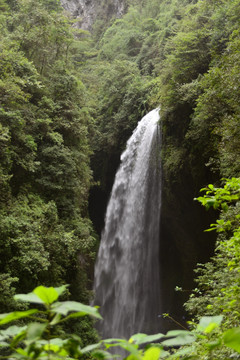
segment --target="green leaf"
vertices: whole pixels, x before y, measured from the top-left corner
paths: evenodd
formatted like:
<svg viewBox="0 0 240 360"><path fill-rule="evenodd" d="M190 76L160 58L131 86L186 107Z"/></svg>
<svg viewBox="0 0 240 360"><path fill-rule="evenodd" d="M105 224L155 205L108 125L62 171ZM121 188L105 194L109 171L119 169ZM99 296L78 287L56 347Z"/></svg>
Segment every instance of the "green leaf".
<svg viewBox="0 0 240 360"><path fill-rule="evenodd" d="M169 359L167 358L171 355L169 351L161 350L160 357L161 359L165 358Z"/></svg>
<svg viewBox="0 0 240 360"><path fill-rule="evenodd" d="M189 332L186 331L182 331L182 333L177 335L174 337L173 338L162 341L161 344L165 346L178 346L187 345L193 343L195 340L196 339L194 335ZM169 336L169 333L172 333L170 332L168 332L167 336Z"/></svg>
<svg viewBox="0 0 240 360"><path fill-rule="evenodd" d="M206 333L207 334L212 332L213 330L219 326L219 325L215 323L211 323L205 328L204 333Z"/></svg>
<svg viewBox="0 0 240 360"><path fill-rule="evenodd" d="M30 323L27 329L27 339L26 343L29 344L36 341L37 339L41 338L42 335L47 326L47 324L34 323Z"/></svg>
<svg viewBox="0 0 240 360"><path fill-rule="evenodd" d="M209 333L213 330L220 325L223 319L223 316L221 315L217 316L206 316L201 318L196 330L202 332L207 333Z"/></svg>
<svg viewBox="0 0 240 360"><path fill-rule="evenodd" d="M56 345L60 347L62 347L67 341L67 339L64 340L60 338L54 338L52 339L51 339L50 343L54 345Z"/></svg>
<svg viewBox="0 0 240 360"><path fill-rule="evenodd" d="M188 335L192 335L192 333L190 331L186 330L170 330L170 332L169 330L165 336L166 337L170 337L170 336L172 337Z"/></svg>
<svg viewBox="0 0 240 360"><path fill-rule="evenodd" d="M139 345L141 344L148 343L161 339L165 335L161 334L162 333L152 335L148 335L141 333L140 333L133 335L129 340L130 344L132 342Z"/></svg>
<svg viewBox="0 0 240 360"><path fill-rule="evenodd" d="M206 346L208 349L212 350L220 345L221 345L221 340L219 339L215 340L217 341L213 341L206 343L205 347Z"/></svg>
<svg viewBox="0 0 240 360"><path fill-rule="evenodd" d="M123 359L128 360L141 360L142 358L140 354L131 354L129 355L125 358ZM119 357L116 358L119 359Z"/></svg>
<svg viewBox="0 0 240 360"><path fill-rule="evenodd" d="M6 329L1 331L1 337L2 335L4 339L5 338L13 337L21 332L26 330L27 328L27 326L21 327L13 325L14 326L11 326Z"/></svg>
<svg viewBox="0 0 240 360"><path fill-rule="evenodd" d="M58 299L59 295L55 288L51 287L49 287L39 286L33 290L33 293L39 297L46 305L50 305Z"/></svg>
<svg viewBox="0 0 240 360"><path fill-rule="evenodd" d="M61 318L61 314L56 314L53 319L50 323L51 326L53 326L59 323L60 322L62 317Z"/></svg>
<svg viewBox="0 0 240 360"><path fill-rule="evenodd" d="M19 320L19 319L28 317L38 312L38 310L36 309L30 309L32 310L22 311L14 312L6 314L1 314L0 317L0 325L3 325L8 323L12 321Z"/></svg>
<svg viewBox="0 0 240 360"><path fill-rule="evenodd" d="M88 315L85 311L84 313L82 312L75 312L70 314L65 318L61 320L64 321L65 321L72 318L76 318ZM88 314L94 316L96 315Z"/></svg>
<svg viewBox="0 0 240 360"><path fill-rule="evenodd" d="M79 313L75 316L79 316L90 315L96 318L101 319L102 319L101 315L99 313L97 308L93 307L83 304L73 301L67 301L63 302L56 303L52 306L52 310L55 312L66 316L69 312L75 312ZM71 315L71 317L74 317L74 315Z"/></svg>
<svg viewBox="0 0 240 360"><path fill-rule="evenodd" d="M21 348L17 348L16 351L17 353L23 356L23 360L24 358L27 359L28 358L28 354L27 351Z"/></svg>
<svg viewBox="0 0 240 360"><path fill-rule="evenodd" d="M128 341L124 339L106 339L108 340L103 340L103 344L104 342L107 349L111 347L116 347L118 346L126 350L132 354L138 355L138 345L131 343Z"/></svg>
<svg viewBox="0 0 240 360"><path fill-rule="evenodd" d="M31 293L25 294L18 294L14 296L14 299L20 301L32 303L43 304L45 303L36 295L32 292Z"/></svg>
<svg viewBox="0 0 240 360"><path fill-rule="evenodd" d="M240 327L236 328L234 328L230 329L224 333L223 340L225 345L230 348L240 353Z"/></svg>
<svg viewBox="0 0 240 360"><path fill-rule="evenodd" d="M13 339L11 343L11 347L14 348L25 339L26 335L26 330L25 330L21 332L16 335Z"/></svg>
<svg viewBox="0 0 240 360"><path fill-rule="evenodd" d="M102 340L102 342L107 344L114 343L122 343L126 341L126 340L118 338L109 338L111 339L106 339Z"/></svg>
<svg viewBox="0 0 240 360"><path fill-rule="evenodd" d="M45 345L44 348L45 351L50 351L56 353L58 353L60 351L60 347L57 345L50 343L49 343ZM67 355L67 353L64 354Z"/></svg>
<svg viewBox="0 0 240 360"><path fill-rule="evenodd" d="M137 357L139 353L138 350L138 346L133 344L131 344L128 341L124 342L118 345L120 346L124 349L130 353L134 355L137 355Z"/></svg>
<svg viewBox="0 0 240 360"><path fill-rule="evenodd" d="M58 294L58 296L62 295L67 289L69 285L62 285L62 286L55 288L54 288Z"/></svg>
<svg viewBox="0 0 240 360"><path fill-rule="evenodd" d="M92 351L100 347L101 344L99 343L95 343L97 344L92 344L85 347L80 350L82 354L84 354Z"/></svg>
<svg viewBox="0 0 240 360"><path fill-rule="evenodd" d="M144 352L143 360L158 360L161 352L161 349L157 347L152 347L148 349Z"/></svg>

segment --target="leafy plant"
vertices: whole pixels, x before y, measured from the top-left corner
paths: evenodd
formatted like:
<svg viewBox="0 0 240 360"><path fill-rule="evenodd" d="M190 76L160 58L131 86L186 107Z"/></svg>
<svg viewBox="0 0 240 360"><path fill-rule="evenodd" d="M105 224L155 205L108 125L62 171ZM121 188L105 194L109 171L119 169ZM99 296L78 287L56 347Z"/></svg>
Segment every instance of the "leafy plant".
<svg viewBox="0 0 240 360"><path fill-rule="evenodd" d="M200 339L206 341L206 347L209 352L214 348L224 345L240 353L239 343L240 339L240 328L236 328L230 329L222 334L216 333L223 319L223 316L203 317L194 330L176 330L170 331L165 335L162 334L148 335L141 333L133 335L129 340L121 339L104 339L97 343L88 345L83 348L81 338L75 334L70 334L62 333L61 329L61 325L67 321L85 316L90 316L96 319L100 320L101 316L98 311L97 307L92 307L73 301L59 301L59 298L66 290L68 286L64 285L59 288L39 286L30 293L16 295L14 300L37 305L37 307L22 311L16 311L9 313L0 315L0 326L5 327L0 332L0 346L2 354L1 359L52 359L85 359L90 357L94 359L107 359L118 356L116 354L125 352L124 358L128 360L157 360L161 358L170 359L188 359L189 354L194 354L195 349L196 339ZM5 326L17 321L17 325ZM180 350L174 350L174 348L181 346ZM25 325L21 324L24 319ZM155 342L160 340L160 344Z"/></svg>
<svg viewBox="0 0 240 360"><path fill-rule="evenodd" d="M196 271L198 275L196 280L198 287L193 293L185 305L187 310L198 318L204 315L216 315L220 314L224 317L222 323L222 331L224 332L222 340L225 344L237 352L238 346L236 343L232 348L230 338L231 334L237 337L240 317L240 311L239 307L240 295L239 285L240 281L240 250L239 252L240 236L240 178L234 178L230 179L225 179L222 187L216 187L210 183L206 188L202 189L206 194L197 198L197 200L208 209L212 208L220 210L220 218L205 231L217 231L219 235L216 245L215 254L210 262L203 265L199 265ZM225 358L229 355L223 351ZM199 346L200 352L204 345ZM235 327L230 332L231 327Z"/></svg>
<svg viewBox="0 0 240 360"><path fill-rule="evenodd" d="M78 356L84 354L84 350L79 345L83 343L77 335L69 336L65 334L61 338L61 329L60 325L69 320L88 315L98 319L102 319L96 307L92 307L73 301L59 301L59 296L66 291L67 287L65 285L57 288L40 286L34 289L32 293L15 295L15 300L23 302L38 304L38 308L31 309L24 311L16 311L9 313L0 315L0 325L4 326L14 321L24 320L28 320L27 324L22 326L18 325L12 325L6 329L0 331L0 346L7 355L0 358L23 359L47 359L78 358Z"/></svg>

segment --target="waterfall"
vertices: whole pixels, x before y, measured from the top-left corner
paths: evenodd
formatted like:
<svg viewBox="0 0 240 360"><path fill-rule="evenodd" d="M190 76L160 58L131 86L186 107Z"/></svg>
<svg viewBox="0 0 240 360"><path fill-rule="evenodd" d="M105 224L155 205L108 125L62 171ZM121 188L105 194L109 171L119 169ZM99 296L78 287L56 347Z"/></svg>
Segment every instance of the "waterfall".
<svg viewBox="0 0 240 360"><path fill-rule="evenodd" d="M94 303L100 306L100 311L104 320L98 325L102 338L115 337L127 338L136 332L153 333L158 332L160 327L160 319L159 315L161 310L160 296L159 253L159 231L161 196L160 142L159 115L159 109L155 109L149 113L139 122L137 127L128 141L126 149L121 156L121 164L116 176L106 213L104 230L102 236L95 269L95 279L94 283L95 299Z"/></svg>

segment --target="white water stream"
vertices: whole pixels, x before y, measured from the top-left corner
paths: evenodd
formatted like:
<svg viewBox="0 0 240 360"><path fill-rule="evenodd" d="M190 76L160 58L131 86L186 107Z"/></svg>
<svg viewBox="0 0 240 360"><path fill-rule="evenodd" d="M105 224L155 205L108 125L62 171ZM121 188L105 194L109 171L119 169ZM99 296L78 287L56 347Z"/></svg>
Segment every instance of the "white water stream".
<svg viewBox="0 0 240 360"><path fill-rule="evenodd" d="M159 118L159 109L155 109L149 113L139 122L137 127L128 141L126 149L121 156L121 165L116 175L105 218L105 226L102 237L95 269L95 279L94 284L95 298L94 303L100 306L100 312L104 319L99 325L99 329L103 338L114 337L120 337L127 338L136 332L153 333L159 332L160 322L159 314L161 314L159 268L159 232L161 197L160 130L158 122Z"/></svg>

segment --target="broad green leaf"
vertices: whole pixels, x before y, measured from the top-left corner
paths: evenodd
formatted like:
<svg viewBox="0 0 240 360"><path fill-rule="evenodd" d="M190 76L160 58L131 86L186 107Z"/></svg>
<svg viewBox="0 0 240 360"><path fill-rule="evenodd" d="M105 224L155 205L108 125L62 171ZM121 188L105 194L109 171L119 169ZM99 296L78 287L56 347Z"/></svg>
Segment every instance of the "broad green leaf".
<svg viewBox="0 0 240 360"><path fill-rule="evenodd" d="M28 358L28 354L27 351L21 348L17 348L16 351L17 353L24 356L23 359L25 358L26 360Z"/></svg>
<svg viewBox="0 0 240 360"><path fill-rule="evenodd" d="M103 340L103 344L104 342L107 349L113 347L120 347L128 351L132 354L138 354L137 348L138 350L138 345L131 343L128 341L124 339L106 339L108 340Z"/></svg>
<svg viewBox="0 0 240 360"><path fill-rule="evenodd" d="M58 299L59 295L55 288L51 287L49 287L39 286L33 290L33 293L39 297L46 305L50 305Z"/></svg>
<svg viewBox="0 0 240 360"><path fill-rule="evenodd" d="M32 323L28 325L27 332L27 339L26 343L29 344L35 341L41 337L43 333L47 326L47 324L37 323Z"/></svg>
<svg viewBox="0 0 240 360"><path fill-rule="evenodd" d="M133 344L131 344L127 341L124 342L119 344L120 348L121 347L130 353L134 355L138 355L139 354L138 351L138 346Z"/></svg>
<svg viewBox="0 0 240 360"><path fill-rule="evenodd" d="M215 340L217 341L212 341L205 344L205 345L208 349L212 350L220 345L221 345L221 340L219 339Z"/></svg>
<svg viewBox="0 0 240 360"><path fill-rule="evenodd" d="M65 318L61 320L64 321L65 321L71 318L75 318L82 317L88 315L84 312L75 312L70 314ZM90 314L93 316L96 316L94 315Z"/></svg>
<svg viewBox="0 0 240 360"><path fill-rule="evenodd" d="M160 348L156 347L152 347L150 348L144 352L143 360L158 360L160 356L161 350Z"/></svg>
<svg viewBox="0 0 240 360"><path fill-rule="evenodd" d="M133 335L129 340L130 344L132 342L139 345L141 344L148 343L161 339L165 335L161 334L162 333L152 335L148 335L141 333L140 333Z"/></svg>
<svg viewBox="0 0 240 360"><path fill-rule="evenodd" d="M109 339L105 339L101 341L104 343L122 343L127 341L125 339L115 338L111 338Z"/></svg>
<svg viewBox="0 0 240 360"><path fill-rule="evenodd" d="M33 303L44 304L48 304L49 306L49 299L50 301L52 296L53 301L57 300L60 295L66 291L68 285L63 285L63 286L55 288L49 288L41 286L37 287L34 291L27 294L18 294L14 296L15 301L16 300ZM54 291L51 290L54 289ZM49 298L50 295L50 300Z"/></svg>
<svg viewBox="0 0 240 360"><path fill-rule="evenodd" d="M207 334L212 332L213 330L219 326L219 325L215 323L211 323L205 328L204 333L206 333Z"/></svg>
<svg viewBox="0 0 240 360"><path fill-rule="evenodd" d="M170 355L170 352L169 351L161 350L160 357L160 359L164 359L162 358L167 359L168 359Z"/></svg>
<svg viewBox="0 0 240 360"><path fill-rule="evenodd" d="M19 311L6 314L1 314L0 317L0 325L3 325L8 323L12 321L18 320L19 319L28 317L38 312L38 310L36 309L30 309L32 310L23 311Z"/></svg>
<svg viewBox="0 0 240 360"><path fill-rule="evenodd" d="M221 315L217 316L206 316L201 318L196 330L201 332L208 333L209 333L214 329L220 325L223 319L223 316Z"/></svg>
<svg viewBox="0 0 240 360"><path fill-rule="evenodd" d="M142 333L136 333L138 334L135 334L129 339L129 343L133 343L138 344L144 343L144 341L147 336L146 334Z"/></svg>
<svg viewBox="0 0 240 360"><path fill-rule="evenodd" d="M225 345L230 348L240 353L240 327L236 328L234 328L230 329L224 333L223 340Z"/></svg>
<svg viewBox="0 0 240 360"><path fill-rule="evenodd" d="M179 335L173 338L165 340L162 342L161 343L162 345L167 346L178 346L187 345L193 343L195 340L196 339L195 336L189 333L181 334L183 335Z"/></svg>
<svg viewBox="0 0 240 360"><path fill-rule="evenodd" d="M31 293L25 294L18 294L14 296L14 299L17 300L25 302L41 304L45 304L44 303L37 295L32 292Z"/></svg>
<svg viewBox="0 0 240 360"><path fill-rule="evenodd" d="M25 339L26 335L26 330L23 330L23 331L17 334L13 339L11 343L11 347L14 348L16 348L19 343L20 343Z"/></svg>
<svg viewBox="0 0 240 360"><path fill-rule="evenodd" d="M58 345L60 347L64 345L68 340L66 339L64 340L60 338L54 338L50 340L51 344L56 345Z"/></svg>
<svg viewBox="0 0 240 360"><path fill-rule="evenodd" d="M58 294L58 296L62 295L67 289L69 285L62 285L62 286L55 288L54 288Z"/></svg>
<svg viewBox="0 0 240 360"><path fill-rule="evenodd" d="M55 353L59 352L60 348L59 346L54 344L49 343L45 345L44 348L45 351L51 351ZM67 356L67 353L66 354Z"/></svg>
<svg viewBox="0 0 240 360"><path fill-rule="evenodd" d="M108 349L112 348L113 347L120 347L128 351L133 354L134 352L136 355L136 350L138 347L138 345L129 343L130 342L124 339L115 339L118 341L110 342L111 341L105 342L105 348Z"/></svg>
<svg viewBox="0 0 240 360"><path fill-rule="evenodd" d="M131 354L124 359L126 360L142 360L142 357L140 353L138 354ZM119 360L119 357L118 358Z"/></svg>
<svg viewBox="0 0 240 360"><path fill-rule="evenodd" d="M55 325L59 323L62 317L61 318L61 314L56 314L53 319L50 323L51 326Z"/></svg>
<svg viewBox="0 0 240 360"><path fill-rule="evenodd" d="M27 329L27 326L21 327L13 325L14 326L11 326L6 329L1 331L0 334L5 338L12 337Z"/></svg>
<svg viewBox="0 0 240 360"><path fill-rule="evenodd" d="M99 319L102 319L101 315L99 313L97 308L95 307L93 307L83 304L73 301L67 301L63 302L55 303L52 307L53 311L55 312L66 316L69 312L78 312L78 316L90 315L95 317Z"/></svg>
<svg viewBox="0 0 240 360"><path fill-rule="evenodd" d="M190 331L186 330L170 330L170 332L169 330L165 336L169 337L169 336L173 337L173 336L177 337L176 336L193 335L192 334Z"/></svg>
<svg viewBox="0 0 240 360"><path fill-rule="evenodd" d="M85 347L80 350L82 354L84 354L92 351L100 347L102 345L99 343L95 343L97 344L92 344Z"/></svg>

